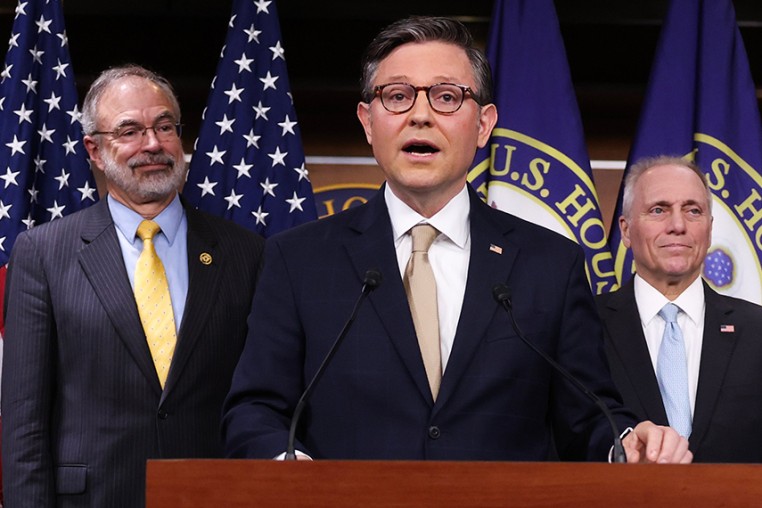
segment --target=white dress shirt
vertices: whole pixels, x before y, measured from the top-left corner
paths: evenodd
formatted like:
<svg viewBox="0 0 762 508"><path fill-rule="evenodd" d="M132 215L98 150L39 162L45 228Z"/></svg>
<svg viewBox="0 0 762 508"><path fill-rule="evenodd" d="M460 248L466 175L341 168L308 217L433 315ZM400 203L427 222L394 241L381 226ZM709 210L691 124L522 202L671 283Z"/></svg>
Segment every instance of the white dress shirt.
<svg viewBox="0 0 762 508"><path fill-rule="evenodd" d="M681 309L676 319L684 337L688 372L689 397L692 416L694 413L703 338L705 311L704 290L701 277L698 278L672 302ZM655 373L658 355L666 323L657 313L671 301L636 274L634 280L634 292L643 329Z"/></svg>
<svg viewBox="0 0 762 508"><path fill-rule="evenodd" d="M429 250L429 258L437 285L437 303L438 308L442 370L444 374L453 344L463 303L470 257L470 230L469 225L470 203L466 187L448 202L443 209L430 218L425 218L413 210L396 196L387 184L384 196L391 220L396 252L400 274L404 279L404 273L412 251L412 238L408 231L418 223L427 223L434 227L441 233L435 240Z"/></svg>

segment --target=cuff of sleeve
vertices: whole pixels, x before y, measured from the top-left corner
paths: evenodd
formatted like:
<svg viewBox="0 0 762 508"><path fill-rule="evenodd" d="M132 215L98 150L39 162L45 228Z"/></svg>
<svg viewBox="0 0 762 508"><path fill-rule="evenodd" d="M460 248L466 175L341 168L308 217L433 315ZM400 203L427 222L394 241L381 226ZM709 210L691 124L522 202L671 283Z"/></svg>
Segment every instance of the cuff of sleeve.
<svg viewBox="0 0 762 508"><path fill-rule="evenodd" d="M619 437L620 441L624 439L629 434L635 430L631 427L627 427L620 435ZM608 455L608 463L613 463L613 456L614 446L613 444L610 448Z"/></svg>

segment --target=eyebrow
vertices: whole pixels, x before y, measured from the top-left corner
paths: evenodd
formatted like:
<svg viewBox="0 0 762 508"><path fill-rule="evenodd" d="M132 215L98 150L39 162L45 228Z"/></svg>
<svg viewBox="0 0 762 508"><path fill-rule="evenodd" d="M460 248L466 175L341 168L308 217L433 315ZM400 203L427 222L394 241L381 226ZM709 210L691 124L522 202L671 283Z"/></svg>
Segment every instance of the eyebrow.
<svg viewBox="0 0 762 508"><path fill-rule="evenodd" d="M429 79L435 84L438 83L459 83L463 81L453 76L437 75ZM410 76L406 75L392 75L387 78L387 83L401 82L413 84L411 83Z"/></svg>
<svg viewBox="0 0 762 508"><path fill-rule="evenodd" d="M705 205L698 201L691 199L679 203L676 201L672 202L664 200L660 200L649 204L649 208L656 206L666 207L670 207L674 204L679 204L681 208L688 206L697 206L703 209L705 208Z"/></svg>
<svg viewBox="0 0 762 508"><path fill-rule="evenodd" d="M163 120L167 119L176 123L177 121L174 116L170 111L164 111L155 117L153 121L153 125ZM119 129L126 126L135 126L142 125L142 123L136 120L130 118L126 118L119 122L117 124L113 129Z"/></svg>

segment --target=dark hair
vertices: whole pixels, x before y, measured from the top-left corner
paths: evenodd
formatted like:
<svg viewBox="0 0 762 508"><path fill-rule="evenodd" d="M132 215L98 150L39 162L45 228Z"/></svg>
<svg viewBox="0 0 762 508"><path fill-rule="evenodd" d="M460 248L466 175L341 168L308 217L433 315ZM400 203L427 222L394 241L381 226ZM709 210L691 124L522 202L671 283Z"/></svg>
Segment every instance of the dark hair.
<svg viewBox="0 0 762 508"><path fill-rule="evenodd" d="M132 64L111 68L101 73L91 86L83 102L81 122L84 134L89 134L97 130L97 110L102 96L112 83L123 78L132 77L142 78L154 83L165 93L172 106L176 121L180 122L180 106L171 84L163 77L141 66Z"/></svg>
<svg viewBox="0 0 762 508"><path fill-rule="evenodd" d="M384 59L396 48L406 43L436 41L452 44L464 49L471 64L476 82L476 88L473 92L473 97L479 105L484 105L492 102L492 77L488 61L482 52L473 45L473 39L469 31L461 22L446 17L430 17L414 16L395 22L384 29L375 37L366 50L362 62L362 76L361 83L362 97L365 102L369 102L373 99L374 93L372 84L380 62Z"/></svg>
<svg viewBox="0 0 762 508"><path fill-rule="evenodd" d="M704 174L698 165L694 162L678 156L666 155L658 155L660 156L648 157L637 160L630 168L624 180L624 190L622 202L622 215L629 220L634 196L634 188L639 178L648 170L656 166L673 165L684 167L694 172L700 179L704 187L706 194L710 213L711 211L713 199Z"/></svg>

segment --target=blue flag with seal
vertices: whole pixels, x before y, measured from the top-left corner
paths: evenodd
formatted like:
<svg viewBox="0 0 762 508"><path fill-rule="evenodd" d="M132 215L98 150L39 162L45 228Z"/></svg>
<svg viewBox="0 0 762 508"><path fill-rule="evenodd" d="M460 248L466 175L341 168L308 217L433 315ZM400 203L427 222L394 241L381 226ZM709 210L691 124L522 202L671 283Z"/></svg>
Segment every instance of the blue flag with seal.
<svg viewBox="0 0 762 508"><path fill-rule="evenodd" d="M713 237L702 275L713 288L723 293L762 303L762 163L762 125L747 56L730 0L672 0L661 33L635 140L629 156L630 164L642 158L666 154L691 158L703 169L713 194ZM630 279L635 269L631 253L622 243L619 229L612 225L611 242L617 274L623 282ZM617 209L621 212L621 189Z"/></svg>
<svg viewBox="0 0 762 508"><path fill-rule="evenodd" d="M487 146L477 153L474 166L469 175L469 181L490 205L557 232L579 243L585 252L588 277L595 294L616 289L616 280L597 194L595 190L580 117L558 21L552 0L496 0L494 7L487 50L495 85L495 103L498 109L498 123Z"/></svg>
<svg viewBox="0 0 762 508"><path fill-rule="evenodd" d="M231 220L266 237L299 224L316 219L317 213L292 99L275 3L267 0L235 0L226 40L212 86L183 194L193 206Z"/></svg>

